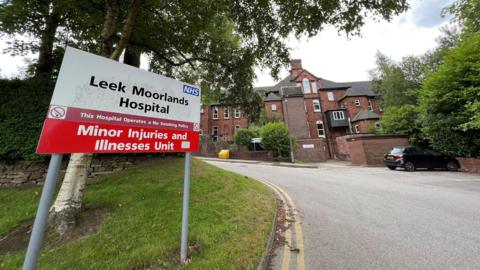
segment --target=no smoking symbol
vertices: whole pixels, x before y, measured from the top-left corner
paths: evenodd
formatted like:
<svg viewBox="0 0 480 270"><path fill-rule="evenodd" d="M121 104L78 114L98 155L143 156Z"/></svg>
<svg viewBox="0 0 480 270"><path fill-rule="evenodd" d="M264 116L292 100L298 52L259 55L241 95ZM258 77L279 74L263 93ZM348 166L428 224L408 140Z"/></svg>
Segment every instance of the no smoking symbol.
<svg viewBox="0 0 480 270"><path fill-rule="evenodd" d="M50 117L48 118L60 119L64 119L66 115L66 109L67 108L58 106L54 106L52 107L51 108L49 114Z"/></svg>

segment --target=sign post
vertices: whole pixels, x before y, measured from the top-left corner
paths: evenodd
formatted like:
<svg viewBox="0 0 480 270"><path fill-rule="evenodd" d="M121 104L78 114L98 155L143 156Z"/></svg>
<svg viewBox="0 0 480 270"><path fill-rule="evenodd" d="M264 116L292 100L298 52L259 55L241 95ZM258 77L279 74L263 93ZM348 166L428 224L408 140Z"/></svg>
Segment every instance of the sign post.
<svg viewBox="0 0 480 270"><path fill-rule="evenodd" d="M43 240L45 229L47 223L49 210L57 180L62 161L62 154L53 154L51 158L48 169L46 178L42 192L37 212L33 226L31 235L23 267L24 270L34 270L36 267L38 256Z"/></svg>
<svg viewBox="0 0 480 270"><path fill-rule="evenodd" d="M190 169L191 153L187 152L185 156L185 162L184 185L183 200L182 217L182 221L181 244L181 251L180 260L183 264L187 260L188 238L188 217L189 207L190 185Z"/></svg>
<svg viewBox="0 0 480 270"><path fill-rule="evenodd" d="M186 260L187 235L191 152L199 151L200 139L200 101L201 91L199 87L126 65L118 62L69 47L67 47L37 148L37 154L52 154L45 184L33 228L24 264L24 269L35 269L38 255L43 238L56 181L61 163L62 153L128 153L151 152L186 152L181 254L182 262Z"/></svg>

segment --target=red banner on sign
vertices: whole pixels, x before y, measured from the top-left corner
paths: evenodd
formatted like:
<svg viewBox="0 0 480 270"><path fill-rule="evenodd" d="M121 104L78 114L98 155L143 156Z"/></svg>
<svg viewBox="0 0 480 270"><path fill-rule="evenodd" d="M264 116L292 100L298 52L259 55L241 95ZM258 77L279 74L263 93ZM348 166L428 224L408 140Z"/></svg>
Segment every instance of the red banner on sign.
<svg viewBox="0 0 480 270"><path fill-rule="evenodd" d="M67 121L63 120L46 119L44 125L37 149L37 154L64 153L124 153L147 152L194 152L199 150L199 132L141 127L135 126L125 126L105 124Z"/></svg>

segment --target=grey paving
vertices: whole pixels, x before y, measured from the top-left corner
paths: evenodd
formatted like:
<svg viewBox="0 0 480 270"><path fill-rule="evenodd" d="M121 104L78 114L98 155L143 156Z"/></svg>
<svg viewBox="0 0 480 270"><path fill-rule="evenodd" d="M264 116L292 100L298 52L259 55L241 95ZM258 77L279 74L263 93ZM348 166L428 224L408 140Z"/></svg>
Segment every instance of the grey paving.
<svg viewBox="0 0 480 270"><path fill-rule="evenodd" d="M480 269L480 175L439 171L422 171L411 173L400 171L391 171L385 168L369 168L326 164L318 169L275 167L266 165L217 162L210 161L211 164L245 175L274 183L286 190L294 200L300 212L304 236L306 269Z"/></svg>

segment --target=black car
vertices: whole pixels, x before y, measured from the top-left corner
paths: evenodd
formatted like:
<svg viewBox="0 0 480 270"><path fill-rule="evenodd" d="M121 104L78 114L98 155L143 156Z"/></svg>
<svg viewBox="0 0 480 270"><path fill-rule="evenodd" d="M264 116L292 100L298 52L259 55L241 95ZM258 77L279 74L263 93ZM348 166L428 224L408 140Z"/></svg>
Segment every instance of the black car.
<svg viewBox="0 0 480 270"><path fill-rule="evenodd" d="M417 147L393 147L388 153L384 155L384 163L389 169L394 170L398 167L405 168L406 171L414 171L418 168L425 168L429 169L440 168L445 168L451 171L457 171L460 167L459 162L455 158L447 156L430 149L426 149Z"/></svg>

